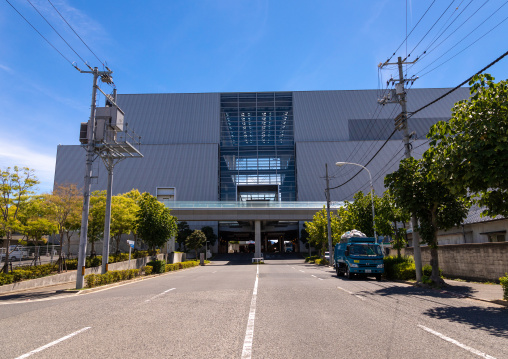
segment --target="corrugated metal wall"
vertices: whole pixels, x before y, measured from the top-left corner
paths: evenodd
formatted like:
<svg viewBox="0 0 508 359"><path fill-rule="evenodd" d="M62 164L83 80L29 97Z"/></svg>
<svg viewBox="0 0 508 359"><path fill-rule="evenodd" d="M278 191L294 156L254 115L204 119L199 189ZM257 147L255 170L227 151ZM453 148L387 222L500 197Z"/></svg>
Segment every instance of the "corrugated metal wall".
<svg viewBox="0 0 508 359"><path fill-rule="evenodd" d="M382 107L377 102L379 94L378 90L359 90L355 91L319 91L293 92L295 142L308 141L343 141L376 138L378 126L371 126L369 121L389 120L393 130L393 119L401 111L399 104L388 104ZM420 127L423 122L425 127L442 119L450 117L452 108L454 103L469 96L469 89L461 88L418 114L411 120L411 126L416 127L419 133L428 132ZM413 111L437 98L450 89L410 89L407 96L409 112ZM349 128L350 123L354 123L355 127ZM349 120L363 120L357 122Z"/></svg>
<svg viewBox="0 0 508 359"><path fill-rule="evenodd" d="M344 186L331 190L331 201L351 200L354 193L361 190L365 193L370 192L370 183L368 173L360 167L352 165L338 167L334 164L341 161L365 164L376 151L380 148L384 141L356 141L338 142L300 142L296 144L296 148L298 188L298 201L326 201L325 192L326 187L325 174L325 164L328 163L328 170L330 178L330 188L340 185L351 178L355 174L361 170L360 174ZM384 191L384 175L397 170L399 161L405 156L402 141L389 141L372 162L367 167L371 173L376 194L381 195ZM427 141L419 140L412 143L415 149L414 158L421 158L421 154L428 148L428 144L422 145Z"/></svg>
<svg viewBox="0 0 508 359"><path fill-rule="evenodd" d="M218 144L178 144L176 145L143 145L140 150L145 157L137 159L129 158L124 160L115 166L113 185L113 194L129 192L133 187L142 192L148 192L155 195L156 187L176 187L176 200L183 201L218 201ZM58 146L55 174L55 183L76 183L79 187L83 187L83 182L85 170L85 150L78 146ZM107 185L107 171L100 159L96 159L93 167L98 170L99 177L92 186L92 190L105 189Z"/></svg>
<svg viewBox="0 0 508 359"><path fill-rule="evenodd" d="M219 143L220 133L220 93L207 93L205 94L136 94L118 95L117 100L119 105L125 113L125 122L140 136L143 144L213 143Z"/></svg>

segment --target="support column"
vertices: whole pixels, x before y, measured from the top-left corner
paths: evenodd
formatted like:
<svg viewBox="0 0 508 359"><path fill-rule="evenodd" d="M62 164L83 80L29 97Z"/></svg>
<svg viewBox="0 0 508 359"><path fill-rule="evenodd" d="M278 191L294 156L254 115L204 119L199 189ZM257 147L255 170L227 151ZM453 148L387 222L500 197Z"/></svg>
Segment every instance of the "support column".
<svg viewBox="0 0 508 359"><path fill-rule="evenodd" d="M260 258L261 256L261 222L258 220L256 220L255 223L255 258Z"/></svg>

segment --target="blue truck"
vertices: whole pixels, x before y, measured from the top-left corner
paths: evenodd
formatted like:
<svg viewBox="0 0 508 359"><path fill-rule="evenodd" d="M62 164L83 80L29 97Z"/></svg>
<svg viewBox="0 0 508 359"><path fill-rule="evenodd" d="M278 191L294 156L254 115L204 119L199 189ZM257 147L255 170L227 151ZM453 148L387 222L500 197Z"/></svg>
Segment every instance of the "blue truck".
<svg viewBox="0 0 508 359"><path fill-rule="evenodd" d="M370 237L350 235L348 232L342 236L340 243L336 244L334 252L335 266L336 272L338 277L344 276L351 280L355 275L362 276L374 276L379 282L384 271L383 254L381 246L377 243L375 238ZM362 232L354 231L358 233Z"/></svg>

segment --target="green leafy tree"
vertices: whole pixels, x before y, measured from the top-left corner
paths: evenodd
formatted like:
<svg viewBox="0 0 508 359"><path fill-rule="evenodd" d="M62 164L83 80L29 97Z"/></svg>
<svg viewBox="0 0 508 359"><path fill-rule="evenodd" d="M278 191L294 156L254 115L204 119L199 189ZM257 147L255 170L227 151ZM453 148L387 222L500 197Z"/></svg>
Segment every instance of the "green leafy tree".
<svg viewBox="0 0 508 359"><path fill-rule="evenodd" d="M324 255L324 253L327 249L328 245L328 235L327 212L324 207L323 209L315 214L312 222L305 222L305 229L308 234L308 244L320 249L320 255ZM331 211L330 216L332 239L332 244L336 244L340 239L339 224L339 220L337 216Z"/></svg>
<svg viewBox="0 0 508 359"><path fill-rule="evenodd" d="M78 189L75 184L56 184L51 194L45 195L45 201L49 210L48 215L51 220L56 223L60 241L59 256L59 271L62 271L62 257L64 241L66 235L68 256L70 255L70 232L78 230L81 225L82 203L82 194Z"/></svg>
<svg viewBox="0 0 508 359"><path fill-rule="evenodd" d="M129 234L135 229L136 213L139 208L135 200L130 196L124 195L112 196L111 220L110 233L116 244L116 252L119 253L120 242L122 235Z"/></svg>
<svg viewBox="0 0 508 359"><path fill-rule="evenodd" d="M471 90L471 98L456 103L452 110L452 116L448 123L442 121L431 127L428 137L431 147L424 155L437 168L436 175L451 189L452 193L462 196L471 195L475 203L482 207L486 207L484 214L491 216L500 215L508 217L508 81L494 82L494 78L487 74L474 76L470 82Z"/></svg>
<svg viewBox="0 0 508 359"><path fill-rule="evenodd" d="M33 171L26 167L19 168L18 166L14 166L12 171L10 167L0 171L0 231L4 233L6 237L4 244L6 252L5 263L3 270L6 274L8 271L8 251L13 232L19 228L20 224L18 216L30 195L34 194L35 187L39 182Z"/></svg>
<svg viewBox="0 0 508 359"><path fill-rule="evenodd" d="M104 235L105 212L106 206L106 191L93 191L90 197L89 217L88 224L88 229L87 233L88 241L91 245L91 256L95 256L96 253L95 248L95 243L103 239Z"/></svg>
<svg viewBox="0 0 508 359"><path fill-rule="evenodd" d="M406 211L396 205L393 195L389 191L385 191L383 195L380 199L379 205L376 209L376 226L378 229L380 234L384 236L391 236L393 239L392 244L393 248L397 249L397 254L400 259L401 255L401 249L404 248L407 242L405 237L406 233L405 225L410 219L410 214ZM397 223L402 223L405 228L399 228Z"/></svg>
<svg viewBox="0 0 508 359"><path fill-rule="evenodd" d="M139 209L136 213L136 222L137 233L151 249L154 254L156 249L156 248L164 245L169 239L171 237L175 235L177 231L176 218L170 214L170 210L149 193L143 193L138 203Z"/></svg>
<svg viewBox="0 0 508 359"><path fill-rule="evenodd" d="M461 223L468 211L467 203L452 193L444 183L436 179L432 172L430 163L424 160L416 160L412 157L401 161L398 170L385 177L385 186L389 188L398 207L415 216L419 223L418 231L423 241L430 246L432 273L430 278L433 283L441 285L442 281L439 275L439 269L437 245L437 233L439 229L448 229Z"/></svg>
<svg viewBox="0 0 508 359"><path fill-rule="evenodd" d="M196 259L198 259L198 250L204 246L207 238L204 232L200 230L195 230L187 237L186 242L186 246L190 249L195 250L196 255Z"/></svg>
<svg viewBox="0 0 508 359"><path fill-rule="evenodd" d="M19 216L21 224L20 231L25 237L28 242L32 241L35 246L41 241L43 236L52 234L57 231L57 226L55 222L49 219L50 209L44 197L39 195L40 196L33 196L28 199L26 204L20 212Z"/></svg>
<svg viewBox="0 0 508 359"><path fill-rule="evenodd" d="M192 233L192 231L186 221L180 221L182 222L178 222L177 229L177 235L176 240L179 245L180 250L183 246L185 252L186 250L187 252L186 244L186 240L188 236Z"/></svg>
<svg viewBox="0 0 508 359"><path fill-rule="evenodd" d="M211 245L209 246L214 246L216 241L218 237L217 236L214 232L212 227L210 226L204 226L201 230L205 235L206 237L206 241Z"/></svg>

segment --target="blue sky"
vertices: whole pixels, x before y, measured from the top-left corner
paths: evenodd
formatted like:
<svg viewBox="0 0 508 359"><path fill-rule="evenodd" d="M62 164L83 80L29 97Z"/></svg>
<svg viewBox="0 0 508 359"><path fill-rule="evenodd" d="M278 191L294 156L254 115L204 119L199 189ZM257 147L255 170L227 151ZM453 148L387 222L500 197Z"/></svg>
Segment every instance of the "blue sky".
<svg viewBox="0 0 508 359"><path fill-rule="evenodd" d="M153 93L376 89L397 73L393 68L378 72L378 64L387 60L402 43L394 58L408 54L413 60L428 49L415 66L408 68L408 76L420 76L413 87L454 87L508 50L506 43L508 6L504 0L406 1L361 0L355 1L293 1L272 0L245 1L231 0L105 1L30 0L78 54L92 66L102 67L104 60L114 72L113 76L119 93ZM57 144L78 144L79 123L88 121L91 96L92 76L79 73L34 30L5 0L0 5L0 168L17 165L33 168L41 181L38 191L47 192L52 189ZM16 9L70 61L85 69L84 64L26 0L8 0ZM499 80L508 78L508 56L488 71ZM99 60L91 53L54 10L52 3L97 56ZM104 84L103 91L110 93L112 88ZM100 95L97 103L104 104L104 98ZM406 35L414 29L405 43Z"/></svg>

